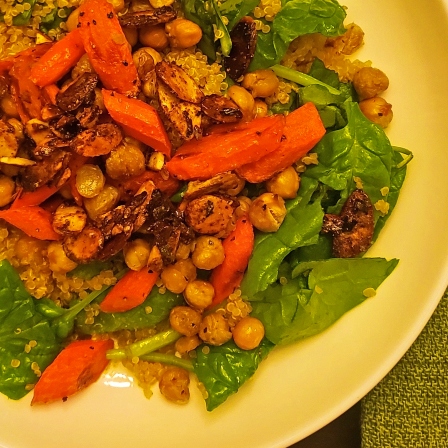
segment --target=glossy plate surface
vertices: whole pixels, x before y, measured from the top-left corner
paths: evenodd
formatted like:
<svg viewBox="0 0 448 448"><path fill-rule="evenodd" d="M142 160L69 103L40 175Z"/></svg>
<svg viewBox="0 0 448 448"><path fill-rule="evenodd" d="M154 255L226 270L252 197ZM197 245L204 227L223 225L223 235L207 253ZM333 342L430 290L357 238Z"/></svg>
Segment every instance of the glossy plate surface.
<svg viewBox="0 0 448 448"><path fill-rule="evenodd" d="M448 84L445 79L448 68L448 2L441 0L342 0L348 6L349 20L355 21L366 31L366 45L357 57L370 60L389 75L391 85L386 98L393 104L395 116L388 133L393 144L411 149L415 155L397 207L381 236L369 255L402 259L394 274L382 285L377 295L345 316L325 333L302 343L273 352L261 366L255 377L240 392L211 414L206 412L202 398L193 383L191 404L181 407L163 401L156 389L152 400L145 399L141 390L118 370L109 370L108 375L89 389L61 404L30 408L30 396L16 403L0 396L0 447L5 448L77 448L91 446L96 448L149 447L226 447L264 448L283 447L305 437L334 419L367 393L390 370L416 338L435 308L448 282L448 131Z"/></svg>

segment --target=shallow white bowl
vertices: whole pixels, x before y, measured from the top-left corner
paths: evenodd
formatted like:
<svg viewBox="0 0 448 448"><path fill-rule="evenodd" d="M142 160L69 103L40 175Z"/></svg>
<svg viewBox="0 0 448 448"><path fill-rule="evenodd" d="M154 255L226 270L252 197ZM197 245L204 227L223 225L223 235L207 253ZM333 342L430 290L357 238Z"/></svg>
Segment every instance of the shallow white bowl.
<svg viewBox="0 0 448 448"><path fill-rule="evenodd" d="M369 256L400 257L401 262L393 274L381 287L377 295L349 313L322 335L272 353L251 381L213 413L207 413L202 398L193 385L191 403L184 407L173 405L161 399L157 390L152 400L146 400L139 388L113 370L95 385L64 403L30 408L30 396L16 403L0 396L0 446L10 448L70 448L175 447L229 447L262 448L284 447L305 437L331 421L360 399L384 377L410 346L424 326L435 308L448 282L448 161L446 140L448 135L448 84L446 80L448 69L448 2L444 0L346 0L350 20L354 20L366 31L366 45L358 56L362 59L370 59L388 74L391 84L386 98L394 105L395 118L388 132L393 144L411 149L415 155L398 206Z"/></svg>

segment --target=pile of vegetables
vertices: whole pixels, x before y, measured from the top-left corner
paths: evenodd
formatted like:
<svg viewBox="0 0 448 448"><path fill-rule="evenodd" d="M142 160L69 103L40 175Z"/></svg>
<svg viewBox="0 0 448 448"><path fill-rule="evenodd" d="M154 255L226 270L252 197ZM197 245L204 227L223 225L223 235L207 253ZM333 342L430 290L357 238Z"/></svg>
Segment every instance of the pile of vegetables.
<svg viewBox="0 0 448 448"><path fill-rule="evenodd" d="M146 266L115 272L118 282L62 307L51 300L32 298L7 260L0 263L0 392L18 400L34 389L33 405L64 399L97 380L109 362L135 358L166 364L177 370L167 370L178 384L179 403L188 395L188 373L193 371L207 391L206 406L211 411L236 392L255 372L260 362L278 345L289 344L322 332L348 311L370 297L394 269L399 260L362 257L386 223L396 203L412 153L392 146L381 126L371 121L360 108L360 90L342 81L317 58L307 75L280 65L290 43L299 36L315 32L331 38L344 35L345 10L334 0L286 0L273 20L259 19L270 31L254 31L252 24L258 0L181 0L184 16L203 30L194 44L212 61L223 60L228 83L239 87L241 66L244 74L265 70L299 86L288 104L273 104L266 116L247 119L235 100L217 96L208 98L178 66L159 60L151 79L140 74L122 29L136 24L144 14L119 18L106 0L86 0L78 12L78 26L57 43L45 43L0 62L0 75L11 80L11 90L22 124L44 119L49 105L64 108L65 116L76 113L84 99L76 99L81 84L60 84L86 53L95 73L83 76L81 85L91 93L99 82L106 119L62 141L67 144L58 177L42 181L25 175L41 160L13 155L0 161L23 167L23 190L0 210L0 218L34 238L63 244L65 256L77 266L66 274L88 279L105 269L146 221L157 238L157 222L177 231L177 238L191 244L193 228L197 235L196 245L218 243L222 251L216 264L192 259L199 272L199 280L184 278L185 286L178 291L169 285L168 271L176 260L165 241L156 240ZM130 199L97 216L88 215L82 207L88 197L77 185L76 174L93 160L109 160L124 133L151 148L152 170L126 179L124 191L131 192ZM195 182L222 181L225 177L244 181L253 205L236 217L233 198L212 196L203 201L188 190ZM207 209L222 206L235 219L231 230L219 238L203 236L224 230L206 231L193 221L194 213L209 215ZM218 310L236 290L253 310L230 329ZM125 347L115 347L110 335L121 330L135 330L158 327L159 333ZM195 357L177 356L160 349L199 334L201 340ZM148 82L159 85L159 104L143 99L140 92ZM72 203L47 207L65 185L71 191ZM145 20L173 20L171 9L151 10ZM167 119L183 137L182 145L175 149L167 131ZM93 323L86 322L86 306L96 304L100 310ZM300 166L300 160L312 150L319 163ZM273 184L281 173L287 181L280 195ZM240 34L252 36L255 42L238 40ZM64 220L68 212L78 220ZM161 278L167 289L157 287ZM206 115L212 126L203 125ZM216 111L212 104L225 104ZM212 335L211 327L221 332Z"/></svg>

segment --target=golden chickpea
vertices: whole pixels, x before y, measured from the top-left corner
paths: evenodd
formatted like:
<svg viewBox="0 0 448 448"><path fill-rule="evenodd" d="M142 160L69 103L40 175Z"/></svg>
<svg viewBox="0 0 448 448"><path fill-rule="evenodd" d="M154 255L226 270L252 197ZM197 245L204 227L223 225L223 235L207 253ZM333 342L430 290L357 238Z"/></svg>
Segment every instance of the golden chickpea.
<svg viewBox="0 0 448 448"><path fill-rule="evenodd" d="M370 67L363 67L354 75L353 80L353 85L361 100L375 97L385 91L389 86L389 80L385 73L378 69Z"/></svg>
<svg viewBox="0 0 448 448"><path fill-rule="evenodd" d="M149 0L150 3L153 8L160 8L164 6L169 6L173 4L174 2L174 0Z"/></svg>
<svg viewBox="0 0 448 448"><path fill-rule="evenodd" d="M251 92L253 97L255 98L259 97L264 98L268 97L274 94L277 89L279 85L279 79L272 70L268 69L262 69L260 70L256 70L245 75L242 84L243 87Z"/></svg>
<svg viewBox="0 0 448 448"><path fill-rule="evenodd" d="M165 267L161 274L161 278L166 288L170 291L176 294L182 293L186 287L188 282L182 272L177 269L172 265Z"/></svg>
<svg viewBox="0 0 448 448"><path fill-rule="evenodd" d="M72 11L67 19L66 23L67 31L69 32L73 31L78 27L79 19L79 15L80 11L78 7L76 9Z"/></svg>
<svg viewBox="0 0 448 448"><path fill-rule="evenodd" d="M188 306L177 306L172 309L170 313L169 320L171 327L176 331L186 336L192 336L198 333L200 324L202 319L201 313Z"/></svg>
<svg viewBox="0 0 448 448"><path fill-rule="evenodd" d="M368 119L384 128L385 128L389 125L393 118L392 105L382 98L380 97L375 97L364 100L359 103L359 106L362 112Z"/></svg>
<svg viewBox="0 0 448 448"><path fill-rule="evenodd" d="M48 250L47 255L50 269L55 273L64 274L76 268L77 267L77 263L68 258L60 242L51 242L48 246Z"/></svg>
<svg viewBox="0 0 448 448"><path fill-rule="evenodd" d="M243 121L252 121L253 117L255 102L254 98L246 89L242 87L237 85L233 85L228 89L227 93L228 97L234 101L243 113Z"/></svg>
<svg viewBox="0 0 448 448"><path fill-rule="evenodd" d="M154 26L150 26L144 27L139 30L138 38L141 44L146 47L150 47L160 51L166 48L169 43L167 34L164 25L156 25Z"/></svg>
<svg viewBox="0 0 448 448"><path fill-rule="evenodd" d="M200 269L210 270L215 268L223 262L225 257L224 250L221 240L215 237L209 236L200 236L196 241L196 245L192 255L192 260L195 266Z"/></svg>
<svg viewBox="0 0 448 448"><path fill-rule="evenodd" d="M66 183L60 188L58 192L60 196L64 199L69 200L73 199L73 196L71 191L71 187L69 183Z"/></svg>
<svg viewBox="0 0 448 448"><path fill-rule="evenodd" d="M179 243L178 250L177 248L176 255L176 259L179 260L185 260L189 258L191 251L191 245L188 245L183 243Z"/></svg>
<svg viewBox="0 0 448 448"><path fill-rule="evenodd" d="M214 295L214 288L212 284L206 281L202 280L196 280L189 282L187 286L184 291L184 297L187 303L193 308L199 310L203 310L212 304L213 299Z"/></svg>
<svg viewBox="0 0 448 448"><path fill-rule="evenodd" d="M264 336L265 332L264 326L262 322L258 319L250 316L247 316L240 320L236 325L233 330L233 339L236 345L240 348L244 350L251 350L259 346Z"/></svg>
<svg viewBox="0 0 448 448"><path fill-rule="evenodd" d="M16 244L15 249L15 256L24 264L31 264L31 262L36 262L39 258L43 258L42 254L46 247L46 242L44 241L33 238L26 235L22 235L19 239Z"/></svg>
<svg viewBox="0 0 448 448"><path fill-rule="evenodd" d="M92 198L84 198L83 204L86 211L91 220L96 220L99 216L112 210L118 203L120 194L118 189L116 187L106 184L103 188L98 195Z"/></svg>
<svg viewBox="0 0 448 448"><path fill-rule="evenodd" d="M159 382L159 389L163 396L169 400L178 404L186 404L189 400L190 395L189 388L189 384L190 380L188 371L185 370L178 367L168 367L163 373Z"/></svg>
<svg viewBox="0 0 448 448"><path fill-rule="evenodd" d="M184 49L196 45L201 40L202 36L202 30L198 25L191 21L182 18L178 18L170 22L166 23L165 28L170 44L172 48Z"/></svg>
<svg viewBox="0 0 448 448"><path fill-rule="evenodd" d="M236 208L235 213L238 218L244 215L247 215L249 211L251 203L252 203L251 199L245 196L240 196L237 198L239 202L239 206Z"/></svg>
<svg viewBox="0 0 448 448"><path fill-rule="evenodd" d="M6 121L14 128L14 134L17 140L20 142L24 140L23 125L20 121L15 118L11 118Z"/></svg>
<svg viewBox="0 0 448 448"><path fill-rule="evenodd" d="M87 220L87 215L83 208L79 206L62 203L54 212L52 226L56 233L63 235L73 233L77 233L81 232L84 228L86 224Z"/></svg>
<svg viewBox="0 0 448 448"><path fill-rule="evenodd" d="M227 321L221 314L217 313L212 313L204 317L199 327L199 336L203 341L207 343L215 346L219 346L230 340L232 336L229 325Z"/></svg>
<svg viewBox="0 0 448 448"><path fill-rule="evenodd" d="M0 175L0 207L2 207L12 202L14 196L15 188L15 182L9 177L5 175Z"/></svg>
<svg viewBox="0 0 448 448"><path fill-rule="evenodd" d="M192 260L188 258L188 259L179 260L173 265L176 269L182 273L187 280L188 281L192 281L196 279L197 275L196 267L192 261Z"/></svg>
<svg viewBox="0 0 448 448"><path fill-rule="evenodd" d="M139 34L137 28L129 27L125 27L124 26L123 31L127 40L131 47L133 47L138 44L139 38Z"/></svg>
<svg viewBox="0 0 448 448"><path fill-rule="evenodd" d="M96 196L100 193L104 186L105 182L105 177L101 170L99 166L91 164L84 164L76 173L76 187L80 195L86 198L92 198Z"/></svg>
<svg viewBox="0 0 448 448"><path fill-rule="evenodd" d="M254 110L253 112L254 118L259 118L267 116L268 112L268 105L263 100L257 99L256 99L254 103Z"/></svg>
<svg viewBox="0 0 448 448"><path fill-rule="evenodd" d="M181 354L185 354L197 348L201 343L201 341L197 335L192 335L194 336L183 336L178 339L175 343L175 350Z"/></svg>
<svg viewBox="0 0 448 448"><path fill-rule="evenodd" d="M113 8L115 12L119 12L123 10L125 8L125 4L124 0L107 0L113 7Z"/></svg>
<svg viewBox="0 0 448 448"><path fill-rule="evenodd" d="M281 225L287 213L284 200L279 195L271 193L264 193L253 201L249 209L249 217L252 224L259 230L265 232L276 232Z"/></svg>
<svg viewBox="0 0 448 448"><path fill-rule="evenodd" d="M123 142L116 147L110 154L106 160L106 173L113 179L118 180L122 180L142 174L145 170L145 157L141 149L136 145L130 142Z"/></svg>
<svg viewBox="0 0 448 448"><path fill-rule="evenodd" d="M148 261L151 248L149 244L146 240L139 238L127 243L123 250L124 258L126 264L131 270L138 271L147 266Z"/></svg>
<svg viewBox="0 0 448 448"><path fill-rule="evenodd" d="M292 166L287 168L279 173L275 175L266 182L266 188L269 193L277 194L284 199L288 199L295 198L299 189L300 179L296 170Z"/></svg>

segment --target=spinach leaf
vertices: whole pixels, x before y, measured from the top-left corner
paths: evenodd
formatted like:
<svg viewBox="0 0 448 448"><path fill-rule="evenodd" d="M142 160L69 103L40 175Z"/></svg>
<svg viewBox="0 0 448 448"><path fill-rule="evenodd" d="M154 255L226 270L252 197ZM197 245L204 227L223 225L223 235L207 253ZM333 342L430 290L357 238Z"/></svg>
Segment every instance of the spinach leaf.
<svg viewBox="0 0 448 448"><path fill-rule="evenodd" d="M210 351L206 354L201 350L197 350L197 358L193 360L194 371L200 381L205 387L208 393L206 400L207 411L211 411L224 402L231 394L236 393L239 389L256 371L260 362L267 357L269 353L275 346L265 338L257 349L249 350L242 350L236 346L234 342L230 341L221 346L209 346Z"/></svg>
<svg viewBox="0 0 448 448"><path fill-rule="evenodd" d="M292 112L293 111L299 107L298 100L298 96L296 92L292 91L291 91L289 95L289 101L285 104L283 104L279 102L274 103L270 108L269 110L274 114L284 114L288 112Z"/></svg>
<svg viewBox="0 0 448 448"><path fill-rule="evenodd" d="M249 71L268 68L273 65L279 63L285 54L290 42L299 36L311 33L320 33L326 36L335 36L343 34L345 31L343 24L346 15L345 11L336 0L287 0L283 2L282 10L277 14L272 22L268 22L263 19L258 19L271 28L268 33L258 32L257 41L257 45L254 57L249 67Z"/></svg>
<svg viewBox="0 0 448 448"><path fill-rule="evenodd" d="M275 344L287 344L320 333L339 319L342 315L362 302L373 293L396 266L399 260L393 259L389 261L381 258L360 258L348 259L334 258L326 260L299 263L292 272L292 279L285 285L275 284L271 286L264 292L260 292L252 303L253 310L251 315L260 319L264 324L267 338Z"/></svg>
<svg viewBox="0 0 448 448"><path fill-rule="evenodd" d="M144 302L140 305L128 311L119 313L108 313L100 312L94 319L94 324L85 324L87 315L85 310L80 312L77 317L75 324L77 331L83 334L103 333L112 332L125 329L133 330L152 327L167 318L172 307L183 304L183 299L181 295L175 294L167 290L164 294L160 293L157 287L154 287ZM96 300L97 304L104 298L108 291L104 291Z"/></svg>
<svg viewBox="0 0 448 448"><path fill-rule="evenodd" d="M229 22L227 27L230 32L234 27L243 17L247 15L259 4L259 0L225 0L219 3L219 9L221 14L226 17Z"/></svg>
<svg viewBox="0 0 448 448"><path fill-rule="evenodd" d="M283 260L290 252L299 247L316 243L322 225L323 213L320 201L321 197L315 198L314 194L318 188L318 182L310 178L303 178L297 197L287 202L286 207L288 212L279 230L274 233L258 234L255 239L254 249L245 275L241 286L242 294L251 297L260 291L264 290L277 279L278 270Z"/></svg>
<svg viewBox="0 0 448 448"><path fill-rule="evenodd" d="M61 8L55 7L50 13L43 17L41 22L39 26L39 30L47 34L50 30L60 28L61 23L65 22L73 9L74 8L68 7ZM64 17L60 17L60 11L64 11Z"/></svg>
<svg viewBox="0 0 448 448"><path fill-rule="evenodd" d="M49 320L36 311L36 302L24 287L19 276L7 260L2 260L0 266L0 392L15 400L20 399L28 393L30 386L36 383L38 378L35 372L44 370L54 359L62 348L61 343L56 336Z"/></svg>

